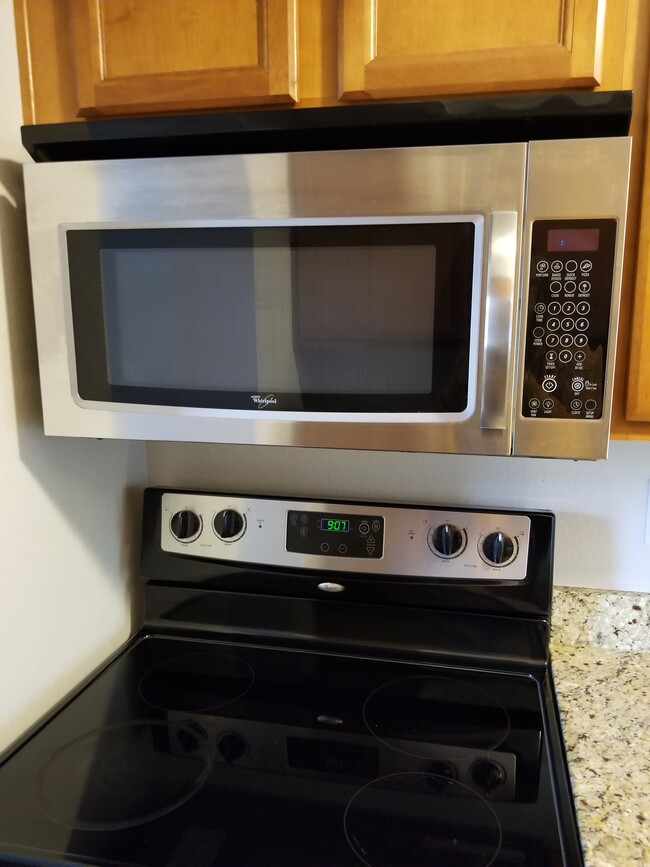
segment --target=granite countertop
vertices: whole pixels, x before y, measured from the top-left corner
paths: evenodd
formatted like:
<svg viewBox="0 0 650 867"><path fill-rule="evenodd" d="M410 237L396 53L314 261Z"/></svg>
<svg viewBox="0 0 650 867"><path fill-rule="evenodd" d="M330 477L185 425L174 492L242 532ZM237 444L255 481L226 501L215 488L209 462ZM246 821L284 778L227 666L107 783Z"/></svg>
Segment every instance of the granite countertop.
<svg viewBox="0 0 650 867"><path fill-rule="evenodd" d="M554 593L551 650L551 657L579 825L587 867L647 867L650 863L650 595L583 590L556 586Z"/></svg>

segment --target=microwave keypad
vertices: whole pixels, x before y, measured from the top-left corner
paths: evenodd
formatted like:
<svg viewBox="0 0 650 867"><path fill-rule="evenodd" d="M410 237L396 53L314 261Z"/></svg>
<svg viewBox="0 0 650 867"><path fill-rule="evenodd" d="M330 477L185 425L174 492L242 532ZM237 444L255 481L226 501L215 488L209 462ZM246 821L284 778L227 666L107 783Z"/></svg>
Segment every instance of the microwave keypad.
<svg viewBox="0 0 650 867"><path fill-rule="evenodd" d="M526 339L522 415L529 418L598 419L602 416L616 236L616 219L596 220L536 221L533 225Z"/></svg>

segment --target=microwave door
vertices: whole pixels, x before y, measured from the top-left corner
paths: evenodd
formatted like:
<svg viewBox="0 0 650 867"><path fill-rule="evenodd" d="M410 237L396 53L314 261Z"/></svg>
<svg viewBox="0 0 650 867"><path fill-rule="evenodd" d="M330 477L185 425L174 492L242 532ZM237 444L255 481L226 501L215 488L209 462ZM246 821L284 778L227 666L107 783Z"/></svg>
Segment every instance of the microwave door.
<svg viewBox="0 0 650 867"><path fill-rule="evenodd" d="M506 264L513 224L523 212L527 144L500 144L275 154L260 154L33 165L25 169L39 354L46 433L56 435L471 454L509 454L511 445L510 408L512 301L514 258Z"/></svg>
<svg viewBox="0 0 650 867"><path fill-rule="evenodd" d="M419 415L435 423L454 423L470 417L474 412L481 285L483 218L386 219L369 225L342 221L308 225L163 229L68 229L67 244L79 400L144 405L198 406L217 410L271 409L302 414L306 420L328 415L340 422L389 420Z"/></svg>

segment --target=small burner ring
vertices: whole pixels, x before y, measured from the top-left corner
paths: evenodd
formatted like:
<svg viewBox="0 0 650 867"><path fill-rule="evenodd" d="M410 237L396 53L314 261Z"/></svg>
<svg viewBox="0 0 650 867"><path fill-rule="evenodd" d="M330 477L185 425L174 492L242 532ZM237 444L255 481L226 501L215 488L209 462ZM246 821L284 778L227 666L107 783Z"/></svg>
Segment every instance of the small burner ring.
<svg viewBox="0 0 650 867"><path fill-rule="evenodd" d="M252 666L237 656L219 652L206 651L175 656L155 665L142 676L138 689L141 698L150 705L158 709L195 713L214 711L243 697L253 685L255 675Z"/></svg>
<svg viewBox="0 0 650 867"><path fill-rule="evenodd" d="M495 749L506 740L510 731L510 718L504 706L494 695L475 683L441 675L422 674L388 681L369 694L363 705L362 716L367 729L386 746L404 754L418 758L433 758L436 747L464 753L477 750L486 751Z"/></svg>

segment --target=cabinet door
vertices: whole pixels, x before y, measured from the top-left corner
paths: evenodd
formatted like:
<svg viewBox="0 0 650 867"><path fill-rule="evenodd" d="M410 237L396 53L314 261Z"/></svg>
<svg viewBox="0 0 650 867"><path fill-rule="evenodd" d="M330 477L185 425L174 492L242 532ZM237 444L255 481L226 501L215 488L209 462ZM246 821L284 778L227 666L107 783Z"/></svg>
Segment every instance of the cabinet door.
<svg viewBox="0 0 650 867"><path fill-rule="evenodd" d="M493 91L512 91L599 85L601 75L603 34L606 0L340 0L340 99L366 99Z"/></svg>
<svg viewBox="0 0 650 867"><path fill-rule="evenodd" d="M630 350L627 374L627 392L626 415L627 420L633 422L650 422L650 130L646 127L644 168L640 211L636 278L634 290L634 300L632 309ZM650 439L650 425L638 426L637 436ZM650 116L650 84L648 90L647 117Z"/></svg>
<svg viewBox="0 0 650 867"><path fill-rule="evenodd" d="M296 23L295 0L76 0L70 6L74 38L73 43L79 117L202 109L219 106L296 102Z"/></svg>

